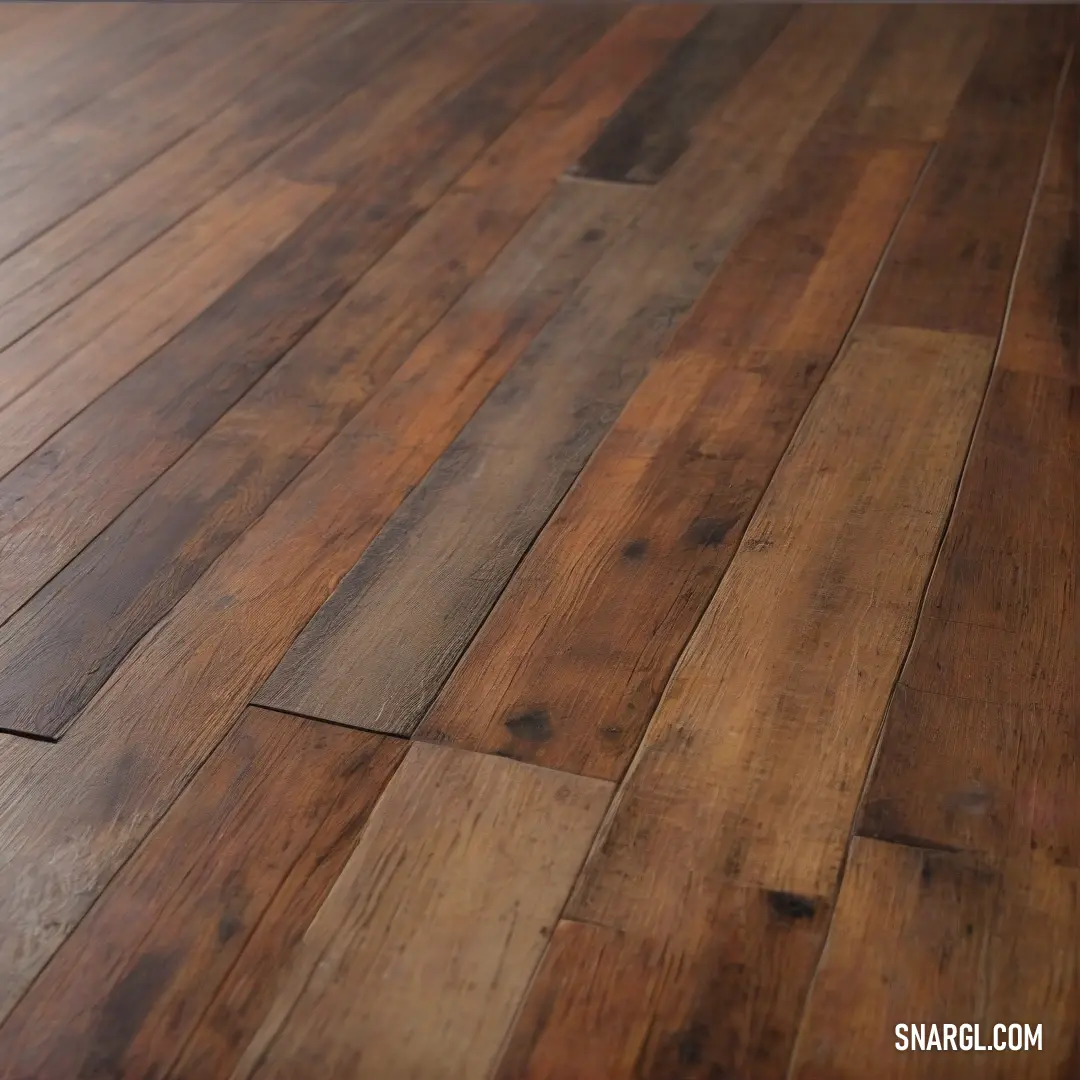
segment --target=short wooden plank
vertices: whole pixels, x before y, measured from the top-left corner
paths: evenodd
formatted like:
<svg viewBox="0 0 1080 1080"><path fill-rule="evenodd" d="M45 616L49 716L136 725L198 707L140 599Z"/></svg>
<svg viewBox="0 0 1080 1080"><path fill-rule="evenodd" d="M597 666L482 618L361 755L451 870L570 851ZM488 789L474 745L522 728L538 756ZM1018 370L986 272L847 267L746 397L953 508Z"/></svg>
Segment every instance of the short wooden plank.
<svg viewBox="0 0 1080 1080"><path fill-rule="evenodd" d="M490 609L520 560L682 317L742 232L870 36L880 14L871 10L808 9L792 22L725 105L713 137L696 144L657 189L656 198L583 283L572 303L547 329L415 492L301 637L257 699L262 704L380 731L411 733ZM836 52L807 51L809 37L833 32Z"/></svg>
<svg viewBox="0 0 1080 1080"><path fill-rule="evenodd" d="M1074 387L1064 380L1001 370L992 381L983 417L909 659L887 719L885 736L860 828L872 836L917 838L919 842L1001 855L1037 847L1069 865L1080 865L1080 829L1073 813L1077 767L1073 752L1080 670L1080 607L1077 592L1080 485L1075 468L1080 442Z"/></svg>
<svg viewBox="0 0 1080 1080"><path fill-rule="evenodd" d="M1077 967L1075 941L1080 928L1077 871L1044 864L996 872L968 856L856 839L824 953L814 984L791 1070L792 1080L857 1080L880 1072L886 1062L889 1080L1036 1080L1074 1075L1080 1057L1074 1018L1080 1005L1080 972ZM1041 1026L1041 1049L1023 1049L1024 1032L1009 1031L1012 1024ZM906 1050L898 1046L897 1024L906 1024ZM930 1044L925 1052L912 1048L916 1033ZM944 1045L946 1023L953 1024L952 1045ZM1008 1052L1010 1036L1020 1039L1020 1052ZM975 1030L960 1030L960 1024L979 1025L977 1051ZM909 1025L925 1025L914 1034Z"/></svg>
<svg viewBox="0 0 1080 1080"><path fill-rule="evenodd" d="M201 1035L199 1059L202 1077L227 1076L234 1058L259 1027L291 955L356 845L368 815L407 749L402 741L367 735L254 709L248 711L125 867L0 1030L0 1075L65 1080L78 1076L177 1076L172 1066L191 1037Z"/></svg>
<svg viewBox="0 0 1080 1080"><path fill-rule="evenodd" d="M732 90L778 33L792 11L788 6L745 7L736 5L711 10L662 65L609 121L600 135L571 170L572 175L599 180L655 184L688 148L696 121L726 93Z"/></svg>
<svg viewBox="0 0 1080 1080"><path fill-rule="evenodd" d="M910 222L875 290L866 318L884 324L981 335L996 335L1001 327L1010 279L1032 199L1064 61L1062 46L1048 44L1041 21L1048 15L1045 9L1034 10L1029 20L1021 8L1003 19L966 85L910 215Z"/></svg>
<svg viewBox="0 0 1080 1080"><path fill-rule="evenodd" d="M678 26L665 8L641 6L619 24L538 98L462 179L285 359L193 448L0 630L0 670L13 664L10 694L0 693L0 725L56 737L103 684L127 651L350 418L516 233L601 121L665 50ZM452 314L451 329L465 313L500 300L510 315L537 329L552 315L637 209L637 194L574 189L562 190ZM12 409L23 416L25 396Z"/></svg>
<svg viewBox="0 0 1080 1080"><path fill-rule="evenodd" d="M650 373L528 554L417 732L419 737L615 780L625 770L678 657L730 561L753 509L848 329L925 159L925 148L825 144L800 155L761 219L733 251L658 365Z"/></svg>
<svg viewBox="0 0 1080 1080"><path fill-rule="evenodd" d="M673 1047L692 1035L694 1076L724 1072L782 1078L812 970L813 943L798 937L790 953L761 919L736 934L724 914L735 889L763 890L764 895L746 902L822 931L817 919L835 891L861 788L893 681L903 657L982 394L994 342L933 332L863 327L825 379L747 530L742 544L681 658L564 914L626 935L602 978L611 996L595 998L589 1019L532 1031L527 1017L541 1017L534 1003L589 974L570 949L534 986L513 1041L548 1062L571 1064L584 1038L602 1058L601 1076L661 1078L672 1075ZM649 993L665 1001L662 1017L653 1016L647 998L625 993L617 973L643 941L654 957L672 955ZM697 970L679 962L686 939L710 961ZM630 1034L622 1048L610 1043L593 1016ZM556 1064L545 1064L535 1075L558 1075ZM743 1001L730 1011L709 1003ZM775 973L789 969L794 989Z"/></svg>
<svg viewBox="0 0 1080 1080"><path fill-rule="evenodd" d="M255 172L198 210L5 352L0 361L14 376L15 387L44 369L46 373L0 408L0 476L9 472L86 407L165 344L292 233L334 190L328 185L299 184L265 172ZM3 402L13 384L0 393Z"/></svg>
<svg viewBox="0 0 1080 1080"><path fill-rule="evenodd" d="M373 399L141 641L59 744L49 744L0 735L0 926L0 1015L6 1014L111 878L179 794L328 595L526 347L551 313L551 296L567 278L552 279L524 258L518 275L507 275L505 293L496 274L473 304L442 320ZM597 243L592 224L578 235L585 246Z"/></svg>
<svg viewBox="0 0 1080 1080"><path fill-rule="evenodd" d="M337 103L343 103L370 88L377 94L385 90L383 70L414 50L424 55L423 43L435 35L444 53L455 24L447 26L446 7L432 5L360 24L309 49L297 48L292 57L275 71L258 78L233 103L164 153L0 264L0 348L10 344L236 180L278 148L290 142Z"/></svg>
<svg viewBox="0 0 1080 1080"><path fill-rule="evenodd" d="M995 9L986 5L950 4L895 5L871 48L826 113L825 122L841 131L883 138L937 141L944 136L955 105L994 28Z"/></svg>
<svg viewBox="0 0 1080 1080"><path fill-rule="evenodd" d="M610 797L611 784L451 749L414 744L373 812L359 844L305 937L287 984L232 1077L295 1077L301 1070L330 1079L363 1075L434 1080L487 1075Z"/></svg>
<svg viewBox="0 0 1080 1080"><path fill-rule="evenodd" d="M610 14L543 10L533 31L515 38L477 71L473 55L473 81L459 94L431 104L404 137L399 129L381 134L351 180L321 206L296 232L167 344L0 481L0 618L8 617L189 448L310 329L506 127L530 100L601 31ZM451 68L476 46L470 40L447 61ZM477 100L491 97L488 107L477 108Z"/></svg>

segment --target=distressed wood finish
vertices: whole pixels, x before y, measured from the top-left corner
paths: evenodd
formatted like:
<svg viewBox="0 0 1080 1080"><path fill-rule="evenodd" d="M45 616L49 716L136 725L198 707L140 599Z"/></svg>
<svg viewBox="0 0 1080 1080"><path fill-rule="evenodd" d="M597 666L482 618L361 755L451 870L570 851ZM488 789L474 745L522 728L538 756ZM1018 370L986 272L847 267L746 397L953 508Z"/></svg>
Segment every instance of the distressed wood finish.
<svg viewBox="0 0 1080 1080"><path fill-rule="evenodd" d="M294 1076L311 1069L329 1080L364 1075L435 1080L487 1075L610 797L611 784L457 750L414 744L375 810L362 839L307 933L285 988L234 1073L234 1080Z"/></svg>
<svg viewBox="0 0 1080 1080"><path fill-rule="evenodd" d="M0 629L0 668L12 673L7 692L0 692L0 723L10 729L57 737L103 683L129 648L352 416L523 224L603 118L662 54L674 28L669 15L661 25L657 8L637 10L553 84L344 300L185 456ZM636 196L568 191L556 199L539 234L517 258L552 263L547 284L558 294L559 273L572 270L572 259L604 250L607 235L630 218ZM523 273L506 259L501 271L520 281ZM592 227L596 232L583 246L578 240ZM50 642L46 655L38 650L42 640ZM24 402L14 414L29 416ZM81 628L74 633L73 610Z"/></svg>
<svg viewBox="0 0 1080 1080"><path fill-rule="evenodd" d="M592 272L567 310L551 324L424 481L298 641L256 700L268 706L387 732L411 733L493 604L521 558L666 341L672 325L689 307L747 224L863 48L880 16L871 9L861 9L858 20L840 19L836 9L809 9L789 26L716 117L713 137L703 139L656 190L657 197ZM807 41L831 29L847 31L846 45L826 65L808 51Z"/></svg>
<svg viewBox="0 0 1080 1080"><path fill-rule="evenodd" d="M1080 1055L1074 1024L1080 998L1075 942L1080 925L1077 870L1041 864L997 872L971 856L855 839L828 941L802 1026L791 1073L792 1080L858 1080L879 1071L887 1060L889 1080L1043 1080L1074 1075ZM1018 1053L962 1052L958 1043L942 1052L898 1052L894 1027L899 1023L929 1025L936 1022L940 1039L944 1023L980 1025L979 1042L987 1048L1010 1033L994 1031L997 1024L1042 1025L1042 1049Z"/></svg>
<svg viewBox="0 0 1080 1080"><path fill-rule="evenodd" d="M847 331L918 174L926 151L919 147L885 148L825 144L810 146L790 171L777 198L723 266L663 359L649 375L526 558L418 732L419 737L502 754L584 774L618 779L626 767L680 653L730 561L750 515Z"/></svg>
<svg viewBox="0 0 1080 1080"><path fill-rule="evenodd" d="M793 9L786 6L755 7L735 5L713 9L687 36L662 67L633 94L572 169L571 175L598 180L656 184L691 144L695 122L724 95L733 89L782 27Z"/></svg>
<svg viewBox="0 0 1080 1080"><path fill-rule="evenodd" d="M577 1045L602 1056L607 1076L669 1077L676 1045L693 1032L695 1076L723 1070L781 1078L813 967L808 944L747 974L743 951L772 956L773 922L757 920L760 936L731 949L721 899L737 887L767 893L745 902L760 913L770 901L824 934L818 914L836 887L860 790L889 693L913 627L919 594L930 569L990 365L992 341L921 331L868 327L859 332L823 384L753 518L738 551L673 675L565 915L619 932L585 953L583 941L546 965L530 996L537 1000L585 977L613 989L587 1012L526 1008L537 1024L515 1032L522 1076L532 1076L532 1061L562 1061L569 1073ZM656 1015L648 998L620 994L618 974L641 948L666 959L653 994L672 1003ZM602 1030L612 1023L633 1034L617 1056ZM695 975L687 967L707 949L714 959ZM713 1006L731 998L743 1003L732 1012Z"/></svg>
<svg viewBox="0 0 1080 1080"><path fill-rule="evenodd" d="M76 1076L226 1076L231 1067L230 1050L254 1035L272 1001L274 985L358 840L367 817L406 749L404 743L253 709L248 711L115 881L0 1030L0 1077L66 1080ZM172 1066L189 1040L194 1042L179 1071Z"/></svg>

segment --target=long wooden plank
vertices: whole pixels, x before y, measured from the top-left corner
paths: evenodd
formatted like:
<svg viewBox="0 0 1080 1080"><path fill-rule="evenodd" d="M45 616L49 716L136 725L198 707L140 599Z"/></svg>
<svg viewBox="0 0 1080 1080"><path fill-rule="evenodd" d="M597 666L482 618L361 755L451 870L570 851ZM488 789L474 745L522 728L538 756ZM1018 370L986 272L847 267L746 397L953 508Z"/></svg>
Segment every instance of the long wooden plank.
<svg viewBox="0 0 1080 1080"><path fill-rule="evenodd" d="M351 181L337 192L300 229L165 346L35 452L0 483L0 618L11 614L188 449L327 312L408 227L505 128L554 75L601 32L611 13L589 10L575 15L545 9L537 17L539 23L489 60L460 94L435 103L407 133L387 132ZM456 62L473 47L470 39L456 54ZM477 108L478 99L490 99L488 107Z"/></svg>
<svg viewBox="0 0 1080 1080"><path fill-rule="evenodd" d="M383 389L195 585L120 666L65 739L54 745L0 736L0 992L0 1014L6 1014L121 865L160 818L244 708L307 621L543 325L568 283L563 270L553 279L525 258L517 274L505 274L508 293L501 291L498 263L482 298L442 320ZM597 245L595 221L578 234L583 250ZM583 252L567 259L571 277L583 256Z"/></svg>
<svg viewBox="0 0 1080 1080"><path fill-rule="evenodd" d="M871 48L827 112L824 123L844 132L892 139L911 138L919 141L940 140L945 134L952 111L994 27L994 10L981 5L917 5L895 5Z"/></svg>
<svg viewBox="0 0 1080 1080"><path fill-rule="evenodd" d="M966 856L856 839L829 937L804 1020L791 1073L792 1080L854 1080L883 1072L892 1080L1037 1080L1074 1075L1079 1061L1075 1025L1080 993L1075 943L1080 927L1077 871L1044 864L1019 868L1019 879ZM1024 1026L1041 1035L1039 1048L1025 1044ZM925 1053L914 1047L914 1037L924 1038Z"/></svg>
<svg viewBox="0 0 1080 1080"><path fill-rule="evenodd" d="M194 1033L209 1028L213 1053L200 1055L201 1077L227 1076L232 1064L226 1031L235 1056L260 1025L289 956L343 868L378 797L406 751L403 741L362 734L252 709L239 722L63 948L0 1030L0 1076L63 1080L78 1076L176 1076L173 1064Z"/></svg>
<svg viewBox="0 0 1080 1080"><path fill-rule="evenodd" d="M529 553L416 734L420 737L509 756L583 774L618 780L626 768L683 647L713 594L765 486L843 340L927 153L921 146L884 147L842 144L812 145L800 155L764 215L728 258L660 363L654 368Z"/></svg>
<svg viewBox="0 0 1080 1080"><path fill-rule="evenodd" d="M0 630L0 667L18 671L7 696L0 693L0 722L9 728L56 736L103 684L130 647L353 415L516 232L604 118L679 33L669 9L642 6L624 20L536 101L461 181L260 384L222 419L202 441ZM536 266L551 263L543 278L549 291L542 309L551 313L635 210L639 199L628 194L567 190L501 260L497 273L503 298L532 282ZM462 303L465 310L490 301L491 281Z"/></svg>
<svg viewBox="0 0 1080 1080"><path fill-rule="evenodd" d="M911 212L911 221L875 291L867 317L878 322L951 332L997 335L1010 279L1007 270L1014 265L1035 186L1064 58L1062 41L1047 40L1046 28L1057 15L1053 9L1017 9L999 18L999 24L962 93L919 198ZM936 299L927 298L921 284L929 268L948 265L952 272L939 278Z"/></svg>
<svg viewBox="0 0 1080 1080"><path fill-rule="evenodd" d="M586 280L574 302L556 319L419 487L305 632L258 698L260 704L391 733L412 731L509 579L514 568L668 338L671 327L690 306L741 233L870 36L879 13L810 9L792 21L723 107L712 137L701 139L656 190L656 198ZM807 51L807 41L825 31L835 35L836 52Z"/></svg>
<svg viewBox="0 0 1080 1080"><path fill-rule="evenodd" d="M610 797L611 784L451 749L414 744L378 803L357 848L306 935L287 984L232 1077L294 1077L303 1070L329 1079L365 1075L434 1080L488 1075L504 1035Z"/></svg>
<svg viewBox="0 0 1080 1080"><path fill-rule="evenodd" d="M503 1076L559 1075L543 1063L557 1061L573 1076L571 1061L579 1045L602 1057L605 1076L669 1077L679 1040L694 1032L697 1075L715 1071L782 1077L816 953L799 935L793 952L775 942L776 923L808 923L822 938L827 920L817 918L833 893L882 713L906 647L985 383L994 342L926 331L863 327L827 376L756 512L738 551L673 675L565 915L619 932L595 937L574 934L574 945L548 959L530 995L539 1001L586 975L608 990L584 1012L526 1010ZM736 948L725 912L734 888L750 891L738 909L776 910L755 939L749 914ZM640 955L664 959L649 997L625 994L621 979ZM630 1041L617 1050L604 1031L612 1027L630 1033ZM704 950L712 961L696 968L694 957ZM716 1007L730 998L742 1003L737 1010Z"/></svg>
<svg viewBox="0 0 1080 1080"><path fill-rule="evenodd" d="M447 21L448 9L433 4L357 25L351 31L297 51L279 70L258 79L231 104L202 127L13 256L0 263L0 346L7 346L234 181L276 149L299 135L327 110L369 92L384 93L385 69L416 53L430 64L423 44L438 36L445 53L461 17ZM4 371L4 354L0 352L0 371Z"/></svg>
<svg viewBox="0 0 1080 1080"><path fill-rule="evenodd" d="M0 141L0 207L28 207L59 212L111 186L203 123L269 68L286 59L285 42L291 39L293 50L303 49L322 28L335 23L339 32L348 32L355 21L335 17L333 6L317 2L306 6L284 5L274 8L240 4L229 15L185 39L179 38L168 53L139 74L83 105L43 132L22 130ZM23 230L40 219L34 214L24 214Z"/></svg>
<svg viewBox="0 0 1080 1080"><path fill-rule="evenodd" d="M763 13L748 7L733 6L714 9L612 118L571 171L573 175L601 180L646 183L656 183L688 148L696 120L736 85L790 15L790 7L776 6Z"/></svg>
<svg viewBox="0 0 1080 1080"><path fill-rule="evenodd" d="M41 368L54 361L53 369L0 410L0 475L8 473L101 394L154 353L292 233L334 191L330 185L297 184L268 172L255 172L202 207L10 349L3 359Z"/></svg>

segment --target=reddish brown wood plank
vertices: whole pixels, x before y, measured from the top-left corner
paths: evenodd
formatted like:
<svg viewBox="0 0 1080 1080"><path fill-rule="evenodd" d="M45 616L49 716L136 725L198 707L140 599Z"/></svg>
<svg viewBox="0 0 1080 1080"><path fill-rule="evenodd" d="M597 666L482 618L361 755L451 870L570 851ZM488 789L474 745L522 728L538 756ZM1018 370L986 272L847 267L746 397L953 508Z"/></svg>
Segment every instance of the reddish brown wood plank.
<svg viewBox="0 0 1080 1080"><path fill-rule="evenodd" d="M968 856L856 839L805 1017L790 1075L793 1080L858 1080L883 1073L892 1080L1047 1080L1075 1076L1080 1054L1075 1019L1080 1003L1080 979L1074 942L1080 929L1080 881L1075 870L1039 864L996 871ZM1024 1031L1009 1032L1012 1024L1041 1026L1041 1048L1023 1050ZM912 1024L920 1025L929 1050L913 1050ZM898 1044L897 1024L905 1024L906 1053ZM1016 1038L1021 1052L1008 1052L1010 1036ZM951 1045L945 1044L947 1023L954 1025ZM938 1025L935 1045L930 1025Z"/></svg>
<svg viewBox="0 0 1080 1080"><path fill-rule="evenodd" d="M662 359L645 381L525 559L419 730L417 736L587 774L616 780L625 770L681 651L730 562L754 507L850 325L925 158L924 148L812 144L791 169L777 197L725 263Z"/></svg>
<svg viewBox="0 0 1080 1080"><path fill-rule="evenodd" d="M290 957L349 856L376 801L406 751L404 743L251 708L228 735L0 1029L0 1077L69 1080L74 1077L179 1075L173 1066L189 1039L196 1035L188 1067L197 1060L200 1078L227 1076L234 1057L257 1030Z"/></svg>
<svg viewBox="0 0 1080 1080"><path fill-rule="evenodd" d="M138 171L0 264L0 345L7 346L225 188L276 149L299 135L327 110L386 93L386 68L403 64L402 55L431 63L423 45L434 36L445 53L461 17L453 18L454 10L435 5L390 15L369 25L365 20L351 30L316 43L310 48L294 47L294 55L272 73L264 73L225 109ZM0 372L7 374L4 354L0 352ZM15 381L5 377L5 389ZM371 121L359 116L360 125Z"/></svg>
<svg viewBox="0 0 1080 1080"><path fill-rule="evenodd" d="M1064 58L1064 41L1054 41L1048 33L1056 18L1053 9L1010 9L1000 23L965 87L912 211L910 227L906 229L876 289L866 318L881 323L972 334L996 335L1001 325L1008 287L1034 190ZM950 270L933 278L933 297L924 284L939 266Z"/></svg>

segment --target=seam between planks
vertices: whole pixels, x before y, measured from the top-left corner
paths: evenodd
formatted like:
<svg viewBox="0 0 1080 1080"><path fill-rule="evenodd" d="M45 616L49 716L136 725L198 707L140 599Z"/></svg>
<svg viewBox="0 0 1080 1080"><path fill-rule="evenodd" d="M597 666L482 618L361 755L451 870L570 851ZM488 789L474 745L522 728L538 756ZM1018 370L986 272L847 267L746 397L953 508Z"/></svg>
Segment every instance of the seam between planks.
<svg viewBox="0 0 1080 1080"><path fill-rule="evenodd" d="M828 923L800 1011L799 1022L785 1074L786 1080L793 1080L793 1072L799 1057L808 1005L813 995L823 956L830 939L836 899L842 888L849 856L868 789L880 756L887 716L917 635L930 585L935 575L976 439L981 429L989 389L998 365L1011 312L1020 270L1026 251L1032 223L1047 169L1059 108L1074 56L1074 48L1069 48L1058 80L1039 169L1030 199L1024 226L1012 271L1004 310L999 328L993 357L985 379L980 402L963 461L954 486L944 525L939 535L930 572L924 581L909 640L878 723L870 762L863 779L859 799L850 824L848 840L844 849L828 915ZM948 847L927 845L910 839L890 841L872 837L877 842L885 842L915 850L952 851Z"/></svg>

